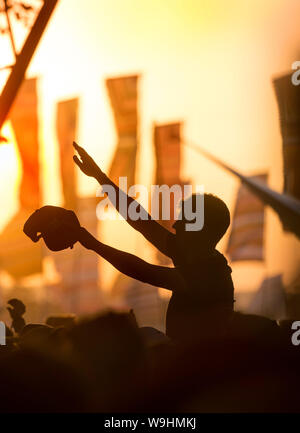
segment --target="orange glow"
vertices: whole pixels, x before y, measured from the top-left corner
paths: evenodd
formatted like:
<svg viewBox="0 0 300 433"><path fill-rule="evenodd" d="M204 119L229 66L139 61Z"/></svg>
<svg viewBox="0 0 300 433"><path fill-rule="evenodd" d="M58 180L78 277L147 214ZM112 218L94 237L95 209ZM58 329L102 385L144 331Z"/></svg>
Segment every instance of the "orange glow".
<svg viewBox="0 0 300 433"><path fill-rule="evenodd" d="M60 204L61 190L58 174L58 153L54 125L55 104L58 100L80 96L80 111L78 140L96 159L104 170L108 168L115 146L115 130L103 80L110 76L137 73L141 74L140 96L141 146L139 154L138 177L140 183L150 185L153 174L152 123L184 120L184 137L201 145L217 156L246 173L251 174L264 170L269 170L271 187L281 190L281 142L276 104L271 82L272 76L289 70L293 61L298 60L300 39L300 3L294 0L111 0L91 0L84 2L77 0L60 0L28 71L28 76L40 76L41 160L43 168L42 179L45 203ZM205 185L205 189L220 195L232 209L238 185L236 180L189 149L184 151L184 177L196 183ZM7 220L15 205L17 187L20 175L18 162L13 142L0 146L1 179L1 201L12 203L1 212L0 224ZM135 252L142 241L139 237L135 245L127 245L131 230L121 222L106 223L102 234L103 240L114 246ZM285 241L278 222L271 213L267 241L268 254L267 271L274 272L282 267L282 256L275 251L274 245ZM79 174L81 195L93 193L96 187L94 181ZM241 288L248 289L249 281L245 281L243 266L237 265L235 274ZM266 271L265 267L252 265L254 286ZM105 265L106 285L110 283L113 272L109 265ZM152 251L146 246L145 258L151 259ZM13 186L7 189L7 177ZM118 225L118 230L112 230L112 224ZM226 236L220 246L226 246ZM277 235L271 240L271 231Z"/></svg>
<svg viewBox="0 0 300 433"><path fill-rule="evenodd" d="M19 185L21 176L21 166L20 159L12 129L9 122L6 122L3 127L1 134L9 141L5 143L0 144L0 174L1 172L0 191L1 203L6 205L2 207L0 221L0 228L8 219L14 213L18 206L17 198Z"/></svg>

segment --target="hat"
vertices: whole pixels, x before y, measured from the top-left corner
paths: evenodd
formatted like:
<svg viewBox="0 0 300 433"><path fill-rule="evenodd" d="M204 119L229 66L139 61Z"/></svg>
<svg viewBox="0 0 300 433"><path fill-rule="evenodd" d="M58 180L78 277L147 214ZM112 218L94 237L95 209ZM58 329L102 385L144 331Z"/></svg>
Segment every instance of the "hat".
<svg viewBox="0 0 300 433"><path fill-rule="evenodd" d="M48 248L53 251L59 251L73 246L77 241L77 230L80 226L79 220L74 212L60 207L52 206L44 206L33 213L27 220L24 225L23 231L33 242L37 242L42 236Z"/></svg>

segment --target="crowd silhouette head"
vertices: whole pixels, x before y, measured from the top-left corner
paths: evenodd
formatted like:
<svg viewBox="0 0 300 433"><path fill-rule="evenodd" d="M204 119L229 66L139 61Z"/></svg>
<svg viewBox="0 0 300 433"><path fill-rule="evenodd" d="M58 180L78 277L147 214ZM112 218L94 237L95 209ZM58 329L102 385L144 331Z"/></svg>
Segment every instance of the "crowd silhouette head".
<svg viewBox="0 0 300 433"><path fill-rule="evenodd" d="M211 194L204 194L204 224L202 230L186 231L187 219L184 214L184 202L181 203L181 215L174 225L176 235L151 218L139 221L128 219L128 223L137 230L160 251L172 259L174 267L164 267L148 263L138 257L104 244L81 226L75 213L55 206L45 206L33 213L24 225L24 231L35 243L42 237L50 250L57 251L71 247L78 241L86 248L100 255L122 273L143 282L171 290L172 294L166 316L166 334L148 326L140 329L133 311L119 313L108 311L92 317L77 318L73 315L48 317L45 324L25 323L23 316L26 309L23 303L16 299L11 300L8 307L12 322L6 348L0 347L0 369L7 372L2 384L6 399L0 410L11 412L55 412L66 411L99 412L192 411L199 412L290 411L294 410L299 380L294 380L300 355L291 349L288 337L274 321L257 316L241 314L234 311L234 288L227 260L215 247L230 225L230 214L225 202ZM125 194L101 170L83 148L75 143L74 148L80 155L73 160L86 175L95 177L99 183L113 186L117 194ZM198 212L197 194L193 194L186 202L194 212ZM134 200L128 196L129 204ZM30 398L26 397L29 388Z"/></svg>
<svg viewBox="0 0 300 433"><path fill-rule="evenodd" d="M230 215L229 210L224 201L215 195L207 193L205 193L203 199L204 224L202 229L198 231L186 231L186 224L193 222L188 220L185 216L184 207L185 205L192 209L193 214L201 211L199 208L199 202L201 206L200 194L193 194L189 197L181 202L179 206L179 217L173 225L177 236L182 239L183 242L186 242L186 247L188 248L190 244L199 245L197 247L214 248L216 245L226 232L230 224Z"/></svg>
<svg viewBox="0 0 300 433"><path fill-rule="evenodd" d="M274 321L258 317L237 314L231 322L230 332L226 336L200 341L192 339L189 344L181 345L167 338L161 333L149 327L139 329L132 311L120 313L108 311L92 317L66 321L64 316L47 321L57 327L43 324L27 324L21 332L9 334L7 346L0 346L0 369L5 372L1 384L1 412L179 412L292 412L297 410L297 403L299 351L292 348L285 327L281 330Z"/></svg>

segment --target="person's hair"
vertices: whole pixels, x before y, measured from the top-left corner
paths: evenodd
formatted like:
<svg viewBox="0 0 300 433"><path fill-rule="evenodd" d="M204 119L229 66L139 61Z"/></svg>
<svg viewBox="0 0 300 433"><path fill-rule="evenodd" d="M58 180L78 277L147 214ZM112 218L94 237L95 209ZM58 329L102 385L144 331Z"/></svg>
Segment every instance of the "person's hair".
<svg viewBox="0 0 300 433"><path fill-rule="evenodd" d="M204 193L204 225L200 233L205 234L208 240L215 244L221 239L227 230L230 224L230 213L228 208L224 202L218 197L212 194ZM192 200L192 208L193 212L196 212L197 194L193 194L184 200L185 204L188 201ZM183 205L183 201L181 201L180 206L180 212L182 216ZM184 213L182 219L185 224ZM196 232L192 232L193 234L198 233Z"/></svg>

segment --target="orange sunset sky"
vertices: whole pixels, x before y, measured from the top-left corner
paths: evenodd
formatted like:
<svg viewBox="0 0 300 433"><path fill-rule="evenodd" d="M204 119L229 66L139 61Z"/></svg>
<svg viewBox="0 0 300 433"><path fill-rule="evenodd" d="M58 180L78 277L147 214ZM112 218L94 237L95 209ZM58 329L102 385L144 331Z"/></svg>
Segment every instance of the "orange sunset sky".
<svg viewBox="0 0 300 433"><path fill-rule="evenodd" d="M153 124L182 120L184 138L198 144L242 172L249 175L269 171L269 182L272 188L282 190L281 141L275 96L272 86L272 78L290 70L293 62L300 59L300 0L85 0L60 0L27 72L28 77L39 76L39 101L42 177L45 204L61 205L61 188L58 173L58 149L54 126L55 105L58 100L80 96L78 142L87 149L105 171L109 166L115 148L116 138L111 110L105 87L105 79L109 77L137 73L141 76L139 86L140 140L137 181L149 186L153 180L154 170L152 135ZM295 266L300 262L299 242L291 235L283 233L276 216L268 209L266 232L266 263L246 263L233 265L233 277L238 290L256 290L263 277L283 271L287 282L292 279ZM217 194L233 209L238 186L238 181L190 149L184 149L183 178L190 179L196 184L204 184L205 190ZM8 122L3 131L11 141L0 147L0 194L2 205L0 223L2 227L17 208L17 192L21 166ZM132 231L123 220L104 223L100 235L103 241L152 260L152 251L142 238L137 236L135 242L130 242ZM79 174L80 195L93 194L97 188L94 181ZM109 264L102 264L102 287L109 287L115 272ZM11 62L10 54L5 36L0 36L1 66ZM19 44L24 36L22 29L16 28ZM220 244L221 251L228 241L228 234ZM6 73L1 71L2 85Z"/></svg>

